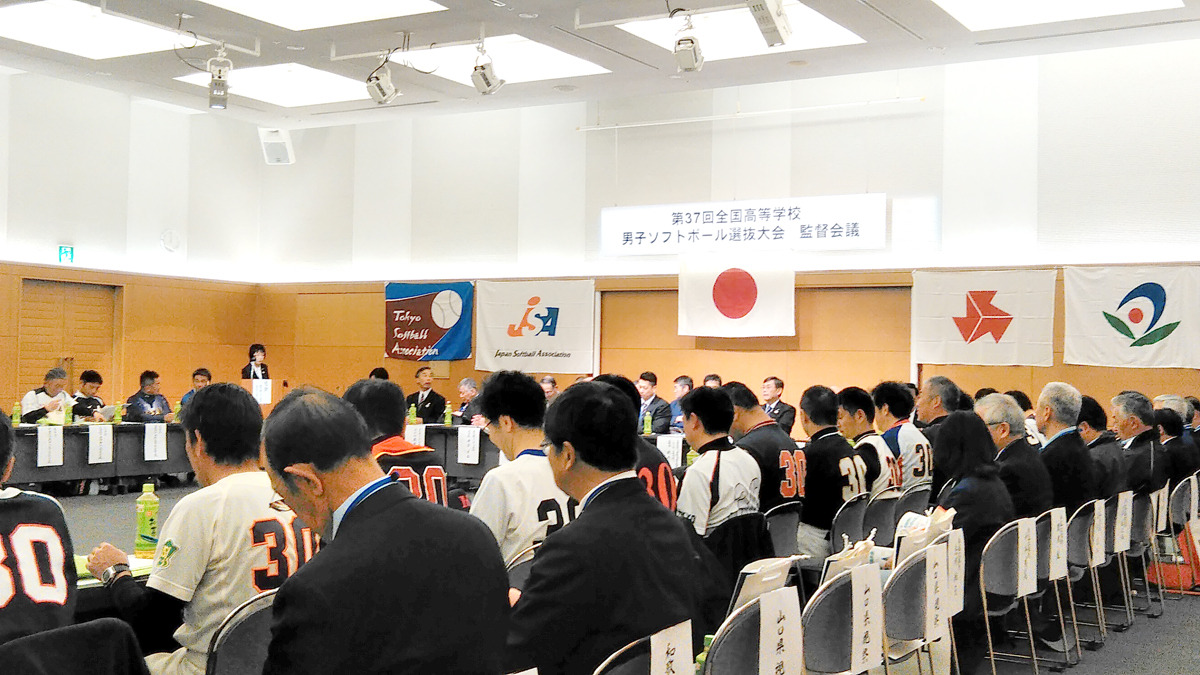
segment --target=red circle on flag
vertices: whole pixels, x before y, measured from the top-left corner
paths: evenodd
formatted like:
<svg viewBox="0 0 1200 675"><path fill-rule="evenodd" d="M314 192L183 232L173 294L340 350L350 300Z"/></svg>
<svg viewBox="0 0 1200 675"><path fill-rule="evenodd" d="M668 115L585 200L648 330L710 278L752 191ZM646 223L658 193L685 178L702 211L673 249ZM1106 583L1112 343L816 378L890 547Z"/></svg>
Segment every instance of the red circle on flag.
<svg viewBox="0 0 1200 675"><path fill-rule="evenodd" d="M740 319L747 315L755 306L757 299L757 286L752 276L744 270L737 268L731 268L721 273L715 280L712 291L714 304L721 314L732 319Z"/></svg>

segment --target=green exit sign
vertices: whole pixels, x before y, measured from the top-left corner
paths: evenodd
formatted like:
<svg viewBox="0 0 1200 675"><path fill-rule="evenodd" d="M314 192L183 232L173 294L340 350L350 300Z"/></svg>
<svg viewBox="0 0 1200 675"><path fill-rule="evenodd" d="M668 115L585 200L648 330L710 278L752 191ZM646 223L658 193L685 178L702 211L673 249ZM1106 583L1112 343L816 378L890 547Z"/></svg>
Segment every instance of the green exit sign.
<svg viewBox="0 0 1200 675"><path fill-rule="evenodd" d="M60 246L58 250L58 259L60 263L73 263L74 259L74 250L73 246Z"/></svg>

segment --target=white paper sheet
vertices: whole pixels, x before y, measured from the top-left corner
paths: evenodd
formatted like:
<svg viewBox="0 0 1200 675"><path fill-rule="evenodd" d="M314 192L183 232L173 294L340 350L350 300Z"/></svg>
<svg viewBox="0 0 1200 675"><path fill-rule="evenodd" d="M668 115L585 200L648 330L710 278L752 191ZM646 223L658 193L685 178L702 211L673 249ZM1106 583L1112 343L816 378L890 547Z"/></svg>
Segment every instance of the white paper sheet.
<svg viewBox="0 0 1200 675"><path fill-rule="evenodd" d="M1049 578L1055 580L1065 578L1068 574L1067 516L1064 508L1060 507L1051 510L1050 525Z"/></svg>
<svg viewBox="0 0 1200 675"><path fill-rule="evenodd" d="M1101 565L1104 560L1106 552L1106 516L1103 501L1095 501L1094 518L1090 533L1090 543L1091 551L1090 566L1095 567Z"/></svg>
<svg viewBox="0 0 1200 675"><path fill-rule="evenodd" d="M965 539L961 529L955 529L950 532L947 544L947 600L945 604L945 611L948 616L953 616L962 611L964 604L965 582Z"/></svg>
<svg viewBox="0 0 1200 675"><path fill-rule="evenodd" d="M1017 596L1026 596L1036 591L1037 585L1037 565L1036 526L1033 518L1026 518L1018 520Z"/></svg>
<svg viewBox="0 0 1200 675"><path fill-rule="evenodd" d="M458 463L465 465L478 465L480 460L480 454L481 428L473 426L461 426L457 428L458 432L457 457Z"/></svg>
<svg viewBox="0 0 1200 675"><path fill-rule="evenodd" d="M98 464L111 463L113 459L113 426L105 424L96 424L90 426L88 430L89 437L88 464Z"/></svg>
<svg viewBox="0 0 1200 675"><path fill-rule="evenodd" d="M882 626L883 616L880 571L877 565L869 564L852 568L852 593L854 600L852 608L852 646L850 672L863 672L881 665L884 647Z"/></svg>
<svg viewBox="0 0 1200 675"><path fill-rule="evenodd" d="M947 594L948 589L947 558L947 544L936 544L926 548L926 597L925 620L925 636L927 640L935 640L948 634Z"/></svg>
<svg viewBox="0 0 1200 675"><path fill-rule="evenodd" d="M405 428L405 440L415 445L421 446L425 446L426 425L422 424L408 424Z"/></svg>
<svg viewBox="0 0 1200 675"><path fill-rule="evenodd" d="M767 593L759 597L760 607L759 675L800 674L803 668L801 611L797 590L793 587L785 587Z"/></svg>
<svg viewBox="0 0 1200 675"><path fill-rule="evenodd" d="M144 461L163 461L167 460L166 438L167 425L164 423L152 423L144 425Z"/></svg>
<svg viewBox="0 0 1200 675"><path fill-rule="evenodd" d="M692 651L691 621L687 620L679 624L662 630L652 635L650 641L650 675L681 675L694 672L694 655Z"/></svg>
<svg viewBox="0 0 1200 675"><path fill-rule="evenodd" d="M1132 492L1126 491L1118 494L1118 500L1114 526L1114 552L1122 553L1130 549L1131 543L1132 512L1133 498Z"/></svg>
<svg viewBox="0 0 1200 675"><path fill-rule="evenodd" d="M680 435L661 435L657 437L657 447L663 454L672 468L677 468L683 464L683 445L684 437Z"/></svg>
<svg viewBox="0 0 1200 675"><path fill-rule="evenodd" d="M272 380L258 380L256 379L252 381L252 388L251 392L254 399L261 405L270 405L272 402Z"/></svg>
<svg viewBox="0 0 1200 675"><path fill-rule="evenodd" d="M37 467L62 466L64 462L63 457L63 426L39 426L37 430Z"/></svg>

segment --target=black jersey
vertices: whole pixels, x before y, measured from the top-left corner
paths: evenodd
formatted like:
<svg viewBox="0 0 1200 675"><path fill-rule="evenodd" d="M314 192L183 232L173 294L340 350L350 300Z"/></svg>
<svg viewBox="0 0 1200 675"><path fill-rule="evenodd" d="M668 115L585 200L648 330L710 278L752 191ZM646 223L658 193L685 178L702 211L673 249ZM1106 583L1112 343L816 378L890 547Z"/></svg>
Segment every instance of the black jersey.
<svg viewBox="0 0 1200 675"><path fill-rule="evenodd" d="M762 476L760 487L760 508L765 513L777 505L804 497L803 456L796 443L774 420L761 424L751 429L736 442L736 446L745 449L758 463Z"/></svg>
<svg viewBox="0 0 1200 675"><path fill-rule="evenodd" d="M61 507L52 497L11 488L0 489L0 645L13 639L73 623L77 577L73 549Z"/></svg>
<svg viewBox="0 0 1200 675"><path fill-rule="evenodd" d="M638 437L636 444L637 458L635 469L649 495L674 512L677 504L678 488L672 469L662 452L653 444L646 439Z"/></svg>
<svg viewBox="0 0 1200 675"><path fill-rule="evenodd" d="M399 435L395 435L378 440L373 444L372 453L382 469L406 484L414 496L444 506L449 506L446 472L433 449L412 444Z"/></svg>
<svg viewBox="0 0 1200 675"><path fill-rule="evenodd" d="M803 452L806 466L805 483L805 501L801 517L802 522L827 531L831 526L834 516L843 503L855 495L868 490L865 463L845 438L838 434L834 427L828 427L815 433Z"/></svg>

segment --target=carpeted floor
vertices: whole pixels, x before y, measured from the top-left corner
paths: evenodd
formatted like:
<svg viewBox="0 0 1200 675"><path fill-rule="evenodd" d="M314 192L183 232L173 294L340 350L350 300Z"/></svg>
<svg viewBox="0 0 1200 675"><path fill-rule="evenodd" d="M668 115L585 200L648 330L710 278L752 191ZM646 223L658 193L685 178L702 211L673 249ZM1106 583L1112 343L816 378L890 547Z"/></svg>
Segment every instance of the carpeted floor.
<svg viewBox="0 0 1200 675"><path fill-rule="evenodd" d="M106 541L128 552L132 552L136 526L136 512L135 501L141 493L131 493L123 495L107 496L103 495L59 498L64 510L75 552L80 555L86 555L98 544ZM160 523L164 521L171 508L185 495L200 488L194 484L186 487L160 489L157 493L160 498Z"/></svg>

